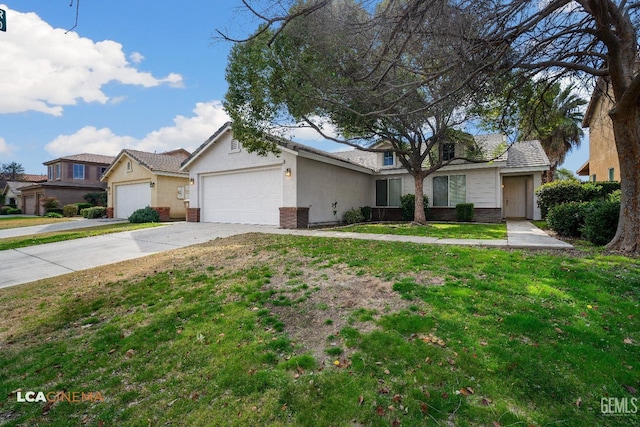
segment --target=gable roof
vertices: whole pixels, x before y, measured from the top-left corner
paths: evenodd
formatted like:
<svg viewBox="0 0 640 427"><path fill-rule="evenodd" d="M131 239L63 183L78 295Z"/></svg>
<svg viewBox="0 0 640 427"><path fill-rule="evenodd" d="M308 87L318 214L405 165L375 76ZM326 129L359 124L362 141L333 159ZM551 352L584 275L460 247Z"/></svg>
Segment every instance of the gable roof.
<svg viewBox="0 0 640 427"><path fill-rule="evenodd" d="M123 149L118 155L100 179L104 180L114 169L125 155L134 160L139 164L155 174L166 175L178 175L187 176L188 174L180 170L180 166L183 160L189 156L189 152L183 149L174 150L160 154L128 149Z"/></svg>
<svg viewBox="0 0 640 427"><path fill-rule="evenodd" d="M325 151L313 148L296 142L290 141L271 135L267 138L269 138L282 148L298 153L302 152L317 156L328 161L336 161L347 167L352 166L350 167L364 168L368 170L372 170L372 168L355 161L339 156L338 153L329 153ZM202 144L186 159L182 163L181 170L187 170L189 165L211 146L215 144L221 135L228 131L231 131L231 126L232 122L229 121L224 124L211 136Z"/></svg>
<svg viewBox="0 0 640 427"><path fill-rule="evenodd" d="M86 163L106 164L107 165L111 164L115 158L114 156L109 156L96 154L86 153L64 156L43 163L44 165L48 165L62 161L72 161Z"/></svg>
<svg viewBox="0 0 640 427"><path fill-rule="evenodd" d="M524 141L513 143L509 148L507 154L508 155L506 168L536 168L538 167L545 168L549 167L550 163L548 158L541 145L540 141L536 140L532 140L530 141Z"/></svg>
<svg viewBox="0 0 640 427"><path fill-rule="evenodd" d="M20 189L24 187L32 186L34 182L24 181L6 181L5 188L4 186L3 193L6 194L8 190L17 195L21 193Z"/></svg>
<svg viewBox="0 0 640 427"><path fill-rule="evenodd" d="M599 77L591 97L584 116L583 118L582 125L583 128L590 128L590 123L595 112L599 100L609 91L609 87L608 80L602 77Z"/></svg>

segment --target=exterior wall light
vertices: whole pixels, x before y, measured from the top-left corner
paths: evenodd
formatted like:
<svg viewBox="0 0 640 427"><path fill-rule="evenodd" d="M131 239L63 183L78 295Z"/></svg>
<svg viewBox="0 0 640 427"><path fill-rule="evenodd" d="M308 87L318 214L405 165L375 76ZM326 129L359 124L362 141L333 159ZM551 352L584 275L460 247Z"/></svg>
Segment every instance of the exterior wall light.
<svg viewBox="0 0 640 427"><path fill-rule="evenodd" d="M285 176L287 177L291 177L292 173L291 169L289 168L288 167L285 171Z"/></svg>
<svg viewBox="0 0 640 427"><path fill-rule="evenodd" d="M150 187L153 188L155 187L155 182L151 181L150 183Z"/></svg>
<svg viewBox="0 0 640 427"><path fill-rule="evenodd" d="M190 178L189 180L189 184L192 185L194 185L194 178Z"/></svg>

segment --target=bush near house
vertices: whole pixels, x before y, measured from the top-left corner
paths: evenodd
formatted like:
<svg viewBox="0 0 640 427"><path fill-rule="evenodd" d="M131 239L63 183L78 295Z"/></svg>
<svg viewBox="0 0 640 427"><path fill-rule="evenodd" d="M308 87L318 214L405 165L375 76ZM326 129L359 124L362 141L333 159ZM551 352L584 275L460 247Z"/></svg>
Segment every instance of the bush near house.
<svg viewBox="0 0 640 427"><path fill-rule="evenodd" d="M581 229L584 224L585 207L589 203L572 201L551 207L547 215L547 223L550 228L558 233L559 235L567 237L581 237Z"/></svg>
<svg viewBox="0 0 640 427"><path fill-rule="evenodd" d="M141 209L136 210L128 219L130 223L139 223L158 222L160 221L160 217L159 213L155 210L148 206Z"/></svg>
<svg viewBox="0 0 640 427"><path fill-rule="evenodd" d="M7 215L22 214L21 209L9 206L2 206L4 207L0 207L0 215Z"/></svg>
<svg viewBox="0 0 640 427"><path fill-rule="evenodd" d="M107 194L105 190L101 192L89 193L83 196L83 197L87 203L91 204L93 206L106 206L107 204Z"/></svg>
<svg viewBox="0 0 640 427"><path fill-rule="evenodd" d="M617 229L620 211L620 202L612 201L594 201L586 205L584 216L584 224L582 228L582 236L595 245L605 245L612 240L615 235Z"/></svg>
<svg viewBox="0 0 640 427"><path fill-rule="evenodd" d="M79 210L77 205L75 204L68 204L70 205L65 205L62 210L63 210L63 215L66 217L72 217L77 215Z"/></svg>
<svg viewBox="0 0 640 427"><path fill-rule="evenodd" d="M610 182L582 183L578 181L572 181L564 180L562 181L555 181L542 185L536 191L538 202L543 218L546 218L548 212L554 206L569 202L586 202L594 200L604 200L611 193L621 188L619 182Z"/></svg>
<svg viewBox="0 0 640 427"><path fill-rule="evenodd" d="M97 207L86 208L81 210L80 213L84 218L90 219L101 218L106 216L106 208L101 206L95 206Z"/></svg>
<svg viewBox="0 0 640 427"><path fill-rule="evenodd" d="M344 213L343 220L346 224L351 224L360 223L365 221L365 217L362 213L361 209L352 208Z"/></svg>
<svg viewBox="0 0 640 427"><path fill-rule="evenodd" d="M474 203L462 203L456 205L456 210L457 220L461 222L472 222L474 215Z"/></svg>
<svg viewBox="0 0 640 427"><path fill-rule="evenodd" d="M94 205L90 203L87 203L82 202L78 203L75 203L75 204L77 207L79 213L82 209L93 207L94 207Z"/></svg>
<svg viewBox="0 0 640 427"><path fill-rule="evenodd" d="M59 202L57 198L53 197L44 197L40 199L41 204L45 210L45 214L51 212L59 213L62 214L62 209L59 209Z"/></svg>
<svg viewBox="0 0 640 427"><path fill-rule="evenodd" d="M401 203L400 208L401 206L403 220L408 221L414 221L415 205L415 194L407 194L402 196L401 197ZM428 203L428 197L424 195L424 206L425 216L427 215Z"/></svg>
<svg viewBox="0 0 640 427"><path fill-rule="evenodd" d="M360 210L363 216L365 221L370 221L371 219L372 208L369 206L363 206L365 207L361 207Z"/></svg>

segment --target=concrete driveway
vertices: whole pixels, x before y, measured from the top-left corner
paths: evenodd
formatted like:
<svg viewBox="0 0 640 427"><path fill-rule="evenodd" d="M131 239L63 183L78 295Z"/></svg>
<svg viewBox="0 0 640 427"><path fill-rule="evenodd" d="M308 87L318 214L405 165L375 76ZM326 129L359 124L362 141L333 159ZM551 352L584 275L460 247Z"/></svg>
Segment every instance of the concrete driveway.
<svg viewBox="0 0 640 427"><path fill-rule="evenodd" d="M118 233L3 251L0 251L0 288L20 284L113 263L145 256L160 252L206 242L213 239L251 232L273 232L277 227L231 224L218 224L178 222L147 229ZM25 232L36 227L27 227L20 229L0 230L0 238L10 237L9 232L16 233L23 231L15 235L38 234L32 230ZM102 224L89 224L85 221L77 221L76 228ZM55 231L43 225L44 229L40 232ZM73 227L71 223L62 223Z"/></svg>

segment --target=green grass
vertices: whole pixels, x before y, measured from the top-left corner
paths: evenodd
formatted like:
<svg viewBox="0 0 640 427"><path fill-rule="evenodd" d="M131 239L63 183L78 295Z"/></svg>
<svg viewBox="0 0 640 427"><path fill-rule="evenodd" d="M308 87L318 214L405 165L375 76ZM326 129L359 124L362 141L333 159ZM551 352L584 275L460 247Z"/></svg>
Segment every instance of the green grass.
<svg viewBox="0 0 640 427"><path fill-rule="evenodd" d="M572 257L563 253L434 246L368 241L256 235L228 240L227 246L212 246L211 257L198 256L178 270L149 272L144 278L107 284L92 292L85 282L68 292L56 291L58 280L49 280L43 288L51 293L47 304L37 304L39 294L28 294L20 288L0 290L0 307L5 318L20 322L17 331L0 339L0 418L8 425L166 425L288 425L345 426L431 425L435 426L534 425L592 426L637 425L639 416L607 417L600 414L601 397L635 398L628 387L638 388L640 364L640 260L599 254ZM287 321L278 317L274 303L280 296L269 285L289 281L292 267L303 280L307 270L329 278L337 267L352 271L360 284L366 278L390 281L398 296L408 302L408 309L378 313L354 307L353 322L335 333L336 347L326 346L327 364L309 355L303 343L286 334ZM57 403L43 413L44 404L16 403L14 390L100 391L106 401L93 403ZM32 299L31 308L14 320L12 308ZM442 285L428 285L424 277L444 277ZM216 265L220 252L236 264ZM363 330L362 319L378 328Z"/></svg>
<svg viewBox="0 0 640 427"><path fill-rule="evenodd" d="M100 226L90 227L68 231L64 231L41 233L36 235L22 236L0 239L0 250L14 249L56 242L76 239L126 231L130 231L153 227L161 225L157 223L144 223L140 224L122 223L118 223Z"/></svg>
<svg viewBox="0 0 640 427"><path fill-rule="evenodd" d="M436 223L430 223L426 225L404 224L361 224L332 229L336 231L379 234L407 235L431 237L443 239L462 239L499 240L507 238L506 224L478 224Z"/></svg>
<svg viewBox="0 0 640 427"><path fill-rule="evenodd" d="M0 230L6 229L49 224L63 222L67 222L71 219L65 218L32 217L14 216L5 217L4 216L0 216Z"/></svg>

